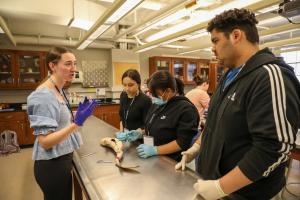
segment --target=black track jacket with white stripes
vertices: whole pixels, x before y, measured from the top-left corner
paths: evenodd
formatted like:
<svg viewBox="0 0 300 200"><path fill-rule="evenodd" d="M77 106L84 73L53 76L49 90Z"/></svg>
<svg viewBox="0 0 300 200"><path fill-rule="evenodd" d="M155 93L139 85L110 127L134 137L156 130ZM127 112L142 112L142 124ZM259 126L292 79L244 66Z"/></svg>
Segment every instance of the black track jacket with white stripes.
<svg viewBox="0 0 300 200"><path fill-rule="evenodd" d="M299 82L295 76L292 68L278 59L268 50L268 49L264 49L259 51L247 61L244 67L237 76L223 92L222 85L227 74L223 77L210 102L208 117L202 138L201 147L198 161L199 173L205 180L211 180L220 178L231 170L238 165L241 170L253 183L239 190L235 194L246 199L269 199L276 195L281 189L285 183L284 171L290 150L294 147L295 138L300 122L300 87Z"/></svg>

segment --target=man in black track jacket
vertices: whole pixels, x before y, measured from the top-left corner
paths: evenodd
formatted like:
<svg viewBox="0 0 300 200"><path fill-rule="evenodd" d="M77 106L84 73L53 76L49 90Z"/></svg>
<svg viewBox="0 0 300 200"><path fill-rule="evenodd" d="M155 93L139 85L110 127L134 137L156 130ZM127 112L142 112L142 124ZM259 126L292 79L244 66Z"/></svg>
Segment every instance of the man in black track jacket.
<svg viewBox="0 0 300 200"><path fill-rule="evenodd" d="M300 87L299 82L295 76L292 68L278 59L267 49L259 50L258 44L259 40L257 29L255 25L257 21L254 14L244 9L233 9L216 16L208 25L207 29L211 34L211 38L213 45L213 51L220 62L229 69L222 79L211 100L205 129L200 140L184 153L186 162L192 160L199 151L198 168L198 173L203 179L198 181L194 186L195 190L206 199L219 199L224 197L230 199L270 199L280 192L285 184L285 169L288 156L294 145L297 131L300 126Z"/></svg>

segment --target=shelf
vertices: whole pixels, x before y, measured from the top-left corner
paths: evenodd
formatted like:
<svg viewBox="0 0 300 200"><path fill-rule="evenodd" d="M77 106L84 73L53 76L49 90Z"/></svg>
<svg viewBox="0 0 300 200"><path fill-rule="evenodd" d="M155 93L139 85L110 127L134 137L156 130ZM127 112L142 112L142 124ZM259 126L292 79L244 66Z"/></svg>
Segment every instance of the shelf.
<svg viewBox="0 0 300 200"><path fill-rule="evenodd" d="M0 72L0 74L7 74L8 75L13 73L10 72Z"/></svg>

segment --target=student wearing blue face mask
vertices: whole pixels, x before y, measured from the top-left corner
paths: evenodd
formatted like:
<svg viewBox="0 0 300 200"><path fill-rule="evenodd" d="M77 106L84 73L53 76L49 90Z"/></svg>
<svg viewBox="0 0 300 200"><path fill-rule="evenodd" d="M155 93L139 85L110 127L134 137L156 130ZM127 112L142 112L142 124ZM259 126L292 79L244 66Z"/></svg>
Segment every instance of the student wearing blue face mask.
<svg viewBox="0 0 300 200"><path fill-rule="evenodd" d="M178 82L168 71L158 71L152 75L148 84L151 93L154 98L153 104L148 113L146 119L145 129L144 144L142 144L137 147L138 155L143 158L147 158L151 156L160 155L168 155L173 159L179 161L181 158L181 152L188 149L193 137L197 134L199 120L199 116L196 108L187 98L183 96L183 86L182 82ZM176 85L177 81L180 85Z"/></svg>

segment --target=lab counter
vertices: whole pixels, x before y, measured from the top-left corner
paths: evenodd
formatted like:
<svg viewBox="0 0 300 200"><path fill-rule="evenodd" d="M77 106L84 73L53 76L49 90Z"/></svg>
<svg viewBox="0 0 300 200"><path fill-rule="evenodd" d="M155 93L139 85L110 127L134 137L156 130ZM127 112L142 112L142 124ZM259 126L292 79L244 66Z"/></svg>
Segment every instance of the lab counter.
<svg viewBox="0 0 300 200"><path fill-rule="evenodd" d="M92 116L85 123L81 129L81 133L84 143L78 151L74 152L74 173L75 195L76 200L82 199L81 194L83 193L86 199L100 200L101 199L113 200L128 199L132 200L136 199L151 200L164 199L181 200L202 199L197 195L192 186L197 182L197 176L193 171L189 169L185 171L175 171L174 167L176 162L165 156L156 156L146 159L142 159L137 156L136 147L139 143L132 143L125 152L121 164L125 166L129 166L140 165L137 169L139 173L132 171L125 171L116 167L113 162L115 155L113 151L106 147L102 147L99 143L100 139L104 137L113 137L118 130L112 126Z"/></svg>

